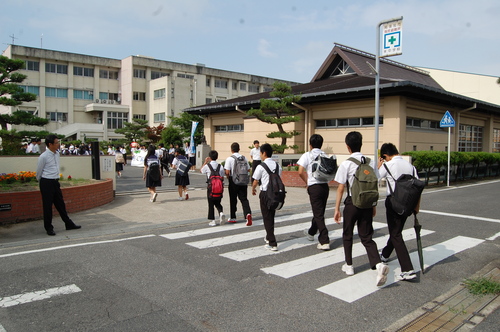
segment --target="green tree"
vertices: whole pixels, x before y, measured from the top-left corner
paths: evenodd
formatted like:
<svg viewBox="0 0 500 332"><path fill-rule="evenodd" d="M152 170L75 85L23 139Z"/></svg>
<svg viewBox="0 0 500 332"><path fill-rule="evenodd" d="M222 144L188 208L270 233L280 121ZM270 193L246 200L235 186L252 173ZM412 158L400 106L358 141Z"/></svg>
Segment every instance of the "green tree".
<svg viewBox="0 0 500 332"><path fill-rule="evenodd" d="M162 141L166 144L174 144L174 147L177 143L181 148L183 146L182 141L183 141L183 137L179 128L174 126L170 124L170 125L165 128L161 133Z"/></svg>
<svg viewBox="0 0 500 332"><path fill-rule="evenodd" d="M126 139L130 142L135 141L142 144L142 140L146 138L146 130L148 121L136 118L132 118L132 122L125 122L123 128L115 129L115 133L122 134L124 135Z"/></svg>
<svg viewBox="0 0 500 332"><path fill-rule="evenodd" d="M194 136L195 146L201 143L204 131L204 120L202 116L186 113L187 112L182 112L179 117L170 117L171 121L171 125L179 129L182 139L186 140L190 138L191 134L192 124L193 121L198 122L198 125ZM167 143L172 143L171 141Z"/></svg>
<svg viewBox="0 0 500 332"><path fill-rule="evenodd" d="M292 138L300 134L300 133L294 130L287 132L284 128L284 124L300 121L300 117L296 115L300 112L296 108L292 108L292 103L300 101L301 97L293 94L290 86L282 82L275 82L273 85L273 89L270 93L271 98L267 99L263 98L260 101L260 109L251 109L245 113L250 116L254 116L259 120L265 123L277 125L278 130L267 134L267 138L281 138L281 144L273 144L273 149L279 153L283 153L288 148L297 149L298 145L288 146L287 143L287 139Z"/></svg>

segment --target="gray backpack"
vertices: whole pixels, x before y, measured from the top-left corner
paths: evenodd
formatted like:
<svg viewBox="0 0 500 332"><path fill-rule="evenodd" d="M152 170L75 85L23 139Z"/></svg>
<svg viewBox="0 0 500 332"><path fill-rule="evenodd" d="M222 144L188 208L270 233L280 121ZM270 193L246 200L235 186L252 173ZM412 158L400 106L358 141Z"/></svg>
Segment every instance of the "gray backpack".
<svg viewBox="0 0 500 332"><path fill-rule="evenodd" d="M349 187L349 182L347 181L348 196L351 195L353 205L361 209L371 208L376 206L379 198L378 185L378 179L374 170L369 164L370 163L370 159L363 156L360 161L352 157L347 159L348 160L353 162L358 165L358 167L354 175L353 183Z"/></svg>
<svg viewBox="0 0 500 332"><path fill-rule="evenodd" d="M241 156L237 157L233 155L232 156L230 156L234 158L234 163L233 168L231 172L231 175L233 183L237 185L248 185L249 181L249 167L248 163L245 158L246 157Z"/></svg>

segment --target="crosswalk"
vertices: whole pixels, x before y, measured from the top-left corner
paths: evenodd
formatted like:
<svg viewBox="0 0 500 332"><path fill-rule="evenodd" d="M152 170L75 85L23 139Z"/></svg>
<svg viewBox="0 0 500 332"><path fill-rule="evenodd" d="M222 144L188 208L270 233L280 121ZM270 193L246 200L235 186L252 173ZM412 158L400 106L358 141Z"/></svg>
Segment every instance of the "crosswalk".
<svg viewBox="0 0 500 332"><path fill-rule="evenodd" d="M355 265L355 276L347 276L339 270L344 261L344 252L342 247L327 251L310 250L306 248L317 245L317 241L310 241L301 233L310 226L311 211L290 215L280 216L275 219L275 234L278 240L278 251L270 251L264 248L265 229L262 227L263 221L259 219L254 220L254 227L247 227L244 223L232 224L164 234L159 236L172 240L184 240L186 245L202 250L216 248L219 256L238 262L251 262L256 261L260 258L276 255L291 257L289 253L293 251L308 250L307 256L295 259L289 259L285 262L263 267L258 263L261 271L267 274L287 279L303 275L321 269L334 266L339 271L340 279L316 289L318 291L346 302L351 303L380 290L375 284L376 271L370 270L358 270ZM461 236L457 236L446 241L432 245L423 249L424 255L425 268L435 264L457 253L475 247L485 240ZM341 243L342 233L342 227L335 224L333 218L327 218L326 224L331 225L329 234L331 242ZM395 275L401 273L397 258L393 257L389 263L390 271L385 287L396 282ZM416 237L412 227L403 231L403 238L411 247L415 247L414 241ZM358 240L353 247L353 258L366 255L365 247ZM420 267L417 252L411 252L410 257L416 272L420 271ZM388 235L381 235L373 238L379 248L383 247L388 239ZM378 233L387 233L386 223L373 222L373 230L382 230ZM422 228L421 237L427 236L435 232ZM233 246L239 247L233 250Z"/></svg>

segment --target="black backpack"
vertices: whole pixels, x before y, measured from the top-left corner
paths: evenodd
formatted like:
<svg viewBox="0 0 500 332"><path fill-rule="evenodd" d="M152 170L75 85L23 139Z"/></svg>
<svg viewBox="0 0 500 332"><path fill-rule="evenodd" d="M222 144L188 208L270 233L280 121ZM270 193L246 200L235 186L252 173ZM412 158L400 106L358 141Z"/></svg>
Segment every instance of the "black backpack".
<svg viewBox="0 0 500 332"><path fill-rule="evenodd" d="M213 167L209 164L207 164L211 172L210 176L207 181L208 185L207 187L208 189L208 193L210 198L222 198L223 196L224 186L224 182L223 184L224 179L221 175L220 177L220 170L221 166L220 163L214 171Z"/></svg>
<svg viewBox="0 0 500 332"><path fill-rule="evenodd" d="M284 204L286 195L285 187L278 173L278 165L276 162L276 167L274 171L275 172L271 172L268 166L263 161L260 165L266 170L269 175L269 182L267 187L266 196L266 204L268 209L273 210L280 210Z"/></svg>
<svg viewBox="0 0 500 332"><path fill-rule="evenodd" d="M390 200L393 210L399 215L408 217L412 214L420 199L423 190L425 186L425 182L418 179L414 176L414 169L411 175L409 174L403 174L396 180L389 170L386 164L383 164L389 174L395 181L394 191L387 180L387 184L391 193Z"/></svg>
<svg viewBox="0 0 500 332"><path fill-rule="evenodd" d="M161 177L160 166L158 162L156 161L152 161L148 167L148 171L149 175L153 181L159 181Z"/></svg>

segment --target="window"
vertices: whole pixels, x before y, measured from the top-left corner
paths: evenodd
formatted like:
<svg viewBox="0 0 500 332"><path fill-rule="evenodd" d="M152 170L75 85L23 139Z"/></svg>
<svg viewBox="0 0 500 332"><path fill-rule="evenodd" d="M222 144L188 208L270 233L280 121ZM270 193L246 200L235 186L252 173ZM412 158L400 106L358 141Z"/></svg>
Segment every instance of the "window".
<svg viewBox="0 0 500 332"><path fill-rule="evenodd" d="M334 70L332 72L331 76L339 76L343 75L352 74L356 72L343 60L341 60L336 66Z"/></svg>
<svg viewBox="0 0 500 332"><path fill-rule="evenodd" d="M167 76L171 75L170 74L161 72L152 71L151 74L151 78L152 80L155 79Z"/></svg>
<svg viewBox="0 0 500 332"><path fill-rule="evenodd" d="M182 78L190 79L194 79L194 75L191 75L179 73L178 72L177 77Z"/></svg>
<svg viewBox="0 0 500 332"><path fill-rule="evenodd" d="M154 122L164 122L165 120L165 113L154 113Z"/></svg>
<svg viewBox="0 0 500 332"><path fill-rule="evenodd" d="M269 92L273 90L273 87L265 86L264 85L263 91L265 92Z"/></svg>
<svg viewBox="0 0 500 332"><path fill-rule="evenodd" d="M212 98L206 98L206 104L208 104L212 103Z"/></svg>
<svg viewBox="0 0 500 332"><path fill-rule="evenodd" d="M242 82L240 82L239 86L239 90L244 91L246 91L247 87L246 88L246 83Z"/></svg>
<svg viewBox="0 0 500 332"><path fill-rule="evenodd" d="M73 98L76 99L92 100L93 98L93 91L79 90L73 90Z"/></svg>
<svg viewBox="0 0 500 332"><path fill-rule="evenodd" d="M483 127L467 125L459 125L459 134L458 151L473 152L482 151L483 131Z"/></svg>
<svg viewBox="0 0 500 332"><path fill-rule="evenodd" d="M237 124L235 125L229 125L215 126L215 131L218 132L240 132L244 130L244 125L242 124Z"/></svg>
<svg viewBox="0 0 500 332"><path fill-rule="evenodd" d="M248 91L250 92L257 93L259 92L259 86L254 84L250 84L249 87Z"/></svg>
<svg viewBox="0 0 500 332"><path fill-rule="evenodd" d="M154 99L158 99L165 98L166 94L166 89L164 88L162 89L154 90Z"/></svg>
<svg viewBox="0 0 500 332"><path fill-rule="evenodd" d="M207 78L206 81L206 86L209 87L210 87L211 80L209 79L211 78Z"/></svg>
<svg viewBox="0 0 500 332"><path fill-rule="evenodd" d="M373 117L369 117L365 118L356 118L338 119L334 119L316 120L316 128L327 128L348 127L355 127L370 126L374 126L374 122L375 122ZM383 117L379 117L379 124L382 125L383 123Z"/></svg>
<svg viewBox="0 0 500 332"><path fill-rule="evenodd" d="M67 65L59 64L46 63L46 67L45 71L50 73L67 74L68 72L68 67Z"/></svg>
<svg viewBox="0 0 500 332"><path fill-rule="evenodd" d="M412 128L430 129L435 130L441 130L440 126L439 125L439 121L428 120L424 119L408 118L407 116L406 125L407 127Z"/></svg>
<svg viewBox="0 0 500 332"><path fill-rule="evenodd" d="M128 118L128 113L124 112L108 112L107 124L107 128L110 129L116 129L123 128L124 123L127 122Z"/></svg>
<svg viewBox="0 0 500 332"><path fill-rule="evenodd" d="M218 88L227 89L228 87L228 81L226 80L222 80L216 79L215 82L215 87Z"/></svg>
<svg viewBox="0 0 500 332"><path fill-rule="evenodd" d="M101 78L108 79L112 79L117 80L118 78L118 71L100 70L99 73L99 77Z"/></svg>
<svg viewBox="0 0 500 332"><path fill-rule="evenodd" d="M35 71L39 71L39 62L37 61L28 61L30 60L26 61L26 70Z"/></svg>
<svg viewBox="0 0 500 332"><path fill-rule="evenodd" d="M146 115L144 114L135 114L134 113L133 118L136 119L146 120Z"/></svg>
<svg viewBox="0 0 500 332"><path fill-rule="evenodd" d="M99 95L99 99L111 100L118 101L118 97L119 97L118 93L100 92Z"/></svg>
<svg viewBox="0 0 500 332"><path fill-rule="evenodd" d="M500 129L495 129L494 127L493 132L493 148L492 152L500 153Z"/></svg>
<svg viewBox="0 0 500 332"><path fill-rule="evenodd" d="M143 69L134 69L134 73L133 77L136 78L140 78L145 79L146 77L146 71Z"/></svg>
<svg viewBox="0 0 500 332"><path fill-rule="evenodd" d="M24 92L36 94L38 97L39 95L39 87L37 86L20 86L24 91Z"/></svg>
<svg viewBox="0 0 500 332"><path fill-rule="evenodd" d="M146 93L142 92L133 92L133 100L140 101L145 101L146 99Z"/></svg>
<svg viewBox="0 0 500 332"><path fill-rule="evenodd" d="M47 112L46 115L46 119L50 120L48 121L54 121L52 122L59 121L66 122L67 120L67 113L57 112Z"/></svg>
<svg viewBox="0 0 500 332"><path fill-rule="evenodd" d="M94 69L92 68L80 67L76 67L75 65L73 72L74 75L77 76L94 77Z"/></svg>
<svg viewBox="0 0 500 332"><path fill-rule="evenodd" d="M63 98L67 98L68 96L68 91L67 89L51 88L47 88L49 87L45 88L45 96L48 97Z"/></svg>
<svg viewBox="0 0 500 332"><path fill-rule="evenodd" d="M232 82L232 90L237 90L238 83L236 82Z"/></svg>

